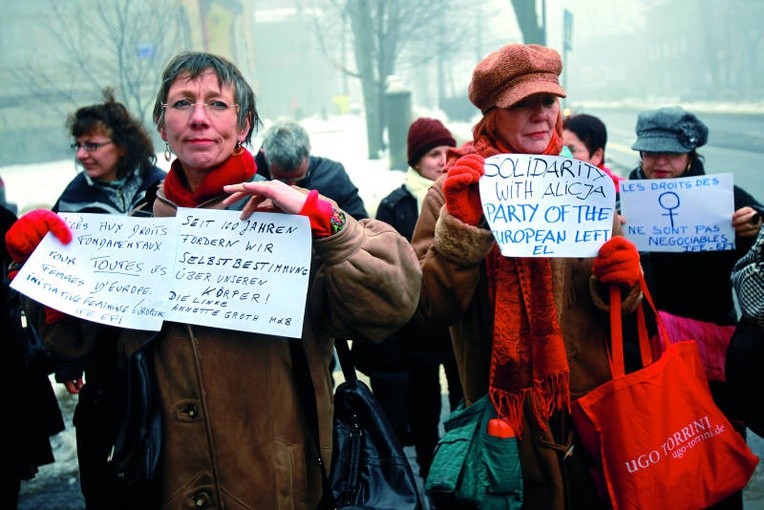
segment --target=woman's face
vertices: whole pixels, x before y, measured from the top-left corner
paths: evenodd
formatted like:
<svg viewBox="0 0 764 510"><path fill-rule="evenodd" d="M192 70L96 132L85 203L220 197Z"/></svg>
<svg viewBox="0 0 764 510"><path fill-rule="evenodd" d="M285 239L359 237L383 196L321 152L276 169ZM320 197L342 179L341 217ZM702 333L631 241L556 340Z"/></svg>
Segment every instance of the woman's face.
<svg viewBox="0 0 764 510"><path fill-rule="evenodd" d="M507 108L498 109L497 115L497 134L510 148L518 153L535 154L542 154L549 144L560 112L559 103L556 96L548 94L537 94L528 97L521 101Z"/></svg>
<svg viewBox="0 0 764 510"><path fill-rule="evenodd" d="M419 161L414 167L420 174L427 179L434 181L444 173L443 171L446 161L447 152L451 147L447 145L431 148Z"/></svg>
<svg viewBox="0 0 764 510"><path fill-rule="evenodd" d="M667 153L641 152L642 167L646 177L650 179L657 179L681 177L688 167L690 161L690 157L688 153Z"/></svg>
<svg viewBox="0 0 764 510"><path fill-rule="evenodd" d="M233 85L220 86L217 77L212 71L207 71L192 81L186 76L182 75L177 78L168 91L163 124L160 128L161 138L166 141L178 158L189 181L193 183L206 172L224 162L233 152L237 143L244 140L249 128L249 120L241 130L237 125L237 109L235 105Z"/></svg>
<svg viewBox="0 0 764 510"><path fill-rule="evenodd" d="M563 133L563 143L570 151L574 158L590 164L597 167L602 161L602 151L600 148L592 154L586 144L572 131L564 128Z"/></svg>
<svg viewBox="0 0 764 510"><path fill-rule="evenodd" d="M104 127L100 127L85 135L76 138L75 143L76 150L75 157L91 179L106 181L113 181L117 179L117 164L124 153L123 149L111 140L109 131Z"/></svg>

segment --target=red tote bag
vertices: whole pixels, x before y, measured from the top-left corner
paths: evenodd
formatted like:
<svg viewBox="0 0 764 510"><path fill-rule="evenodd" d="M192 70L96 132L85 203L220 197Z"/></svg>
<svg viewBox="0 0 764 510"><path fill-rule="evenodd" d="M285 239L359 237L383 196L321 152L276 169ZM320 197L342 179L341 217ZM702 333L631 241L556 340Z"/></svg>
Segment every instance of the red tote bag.
<svg viewBox="0 0 764 510"><path fill-rule="evenodd" d="M639 338L643 368L628 374L624 370L620 299L619 289L615 285L611 290L611 369L613 378L571 404L573 422L583 446L599 469L594 472L615 509L682 509L695 510L705 508L744 488L758 463L758 459L713 401L697 346L694 341L666 342L654 351L662 351L653 361L644 320L643 304L639 309ZM643 279L641 284L647 303L657 312ZM665 339L665 330L657 317Z"/></svg>

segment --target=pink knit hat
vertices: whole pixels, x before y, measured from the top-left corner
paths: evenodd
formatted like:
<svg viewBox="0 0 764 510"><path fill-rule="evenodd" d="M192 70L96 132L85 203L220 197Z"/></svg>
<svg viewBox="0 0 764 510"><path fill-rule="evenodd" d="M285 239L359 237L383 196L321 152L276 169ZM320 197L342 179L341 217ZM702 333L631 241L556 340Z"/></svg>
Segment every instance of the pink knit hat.
<svg viewBox="0 0 764 510"><path fill-rule="evenodd" d="M468 91L469 100L485 114L491 107L506 108L534 94L546 93L565 98L566 93L559 83L559 76L562 70L561 56L554 50L540 45L515 43L507 45L488 55L475 68Z"/></svg>
<svg viewBox="0 0 764 510"><path fill-rule="evenodd" d="M413 167L430 149L440 146L447 146L456 147L456 142L449 130L439 120L431 118L419 118L410 125L408 133L408 164Z"/></svg>

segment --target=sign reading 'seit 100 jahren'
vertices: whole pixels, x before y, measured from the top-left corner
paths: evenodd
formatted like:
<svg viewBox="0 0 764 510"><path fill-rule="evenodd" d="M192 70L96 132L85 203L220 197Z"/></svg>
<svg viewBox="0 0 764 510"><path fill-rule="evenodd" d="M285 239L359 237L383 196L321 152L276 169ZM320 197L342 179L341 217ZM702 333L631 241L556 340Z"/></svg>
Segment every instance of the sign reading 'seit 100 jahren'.
<svg viewBox="0 0 764 510"><path fill-rule="evenodd" d="M616 190L612 178L601 169L579 160L557 156L514 154L501 154L485 159L485 173L479 181L480 196L485 219L504 256L529 257L595 257L600 247L611 237L615 212Z"/></svg>
<svg viewBox="0 0 764 510"><path fill-rule="evenodd" d="M311 232L308 219L303 216L272 213L255 213L246 220L238 219L241 212L180 208L174 218L135 218L109 215L61 213L73 233L73 240L65 246L49 232L12 282L13 288L39 302L73 316L109 325L146 330L159 330L164 320L299 338L302 332L311 257Z"/></svg>

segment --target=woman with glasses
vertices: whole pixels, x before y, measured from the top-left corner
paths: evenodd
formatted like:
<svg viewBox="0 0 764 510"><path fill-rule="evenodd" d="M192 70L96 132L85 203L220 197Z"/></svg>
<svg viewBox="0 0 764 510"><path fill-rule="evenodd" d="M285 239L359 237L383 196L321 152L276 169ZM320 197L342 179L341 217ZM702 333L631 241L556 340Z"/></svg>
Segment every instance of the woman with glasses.
<svg viewBox="0 0 764 510"><path fill-rule="evenodd" d="M734 211L730 221L735 231L735 250L672 253L666 252L645 252L642 256L646 279L658 309L679 316L725 326L737 324L737 315L733 298L731 275L734 264L751 247L762 224L761 216L762 206L755 198L741 188L734 186ZM668 107L639 113L636 126L637 139L631 148L640 154L640 165L630 173L629 179L668 179L706 175L703 157L696 152L708 139L708 128L697 116L679 107ZM713 396L721 409L728 413L730 401L726 384L712 379L710 385ZM742 491L731 496L714 508L742 508ZM735 423L733 416L733 424L744 436L744 426ZM625 219L628 226L628 215Z"/></svg>
<svg viewBox="0 0 764 510"><path fill-rule="evenodd" d="M368 219L359 222L317 192L258 178L253 156L244 146L260 123L253 91L236 66L220 56L196 52L177 55L166 65L153 111L159 133L176 157L153 205L155 217L176 216L179 207L236 210L244 220L255 210L307 216L311 222L312 246L306 309L299 348L304 348L308 374L314 386L320 445L315 444L298 393L288 337L164 321L161 332L124 330L119 338L132 366L141 367L156 383L156 390L140 393L156 406L142 405L137 397L125 420L151 417L147 428L125 427L126 436L119 435L114 460L125 459L125 452L148 452L136 458L137 471L127 469L118 473L129 487L123 497L115 497L115 504L136 508L203 508L316 509L323 492L321 468L317 461L318 448L327 463L331 459L333 398L330 369L335 337L378 342L408 321L416 307L421 279L419 264L408 241L384 222ZM39 232L54 231L66 240L68 229L58 216L32 212L19 219L7 237L16 262L23 262ZM47 331L48 338L60 344L77 345L77 331ZM156 469L142 470L153 451L160 453ZM133 477L150 476L149 483L130 486Z"/></svg>
<svg viewBox="0 0 764 510"><path fill-rule="evenodd" d="M71 145L77 164L82 170L67 186L52 208L54 212L138 215L149 216L156 191L166 173L155 165L156 158L151 138L141 123L131 115L123 104L115 100L113 90L106 88L103 93L103 102L79 108L67 119L67 126L74 141ZM64 383L69 393L78 395L78 402L74 415L81 490L88 510L112 507L113 489L106 461L113 442L122 409L122 396L120 386L123 376L117 369L117 329L104 326L93 328L90 324L88 338L93 350L86 356L78 357L60 365L56 372L56 381ZM55 314L49 320L56 320Z"/></svg>

